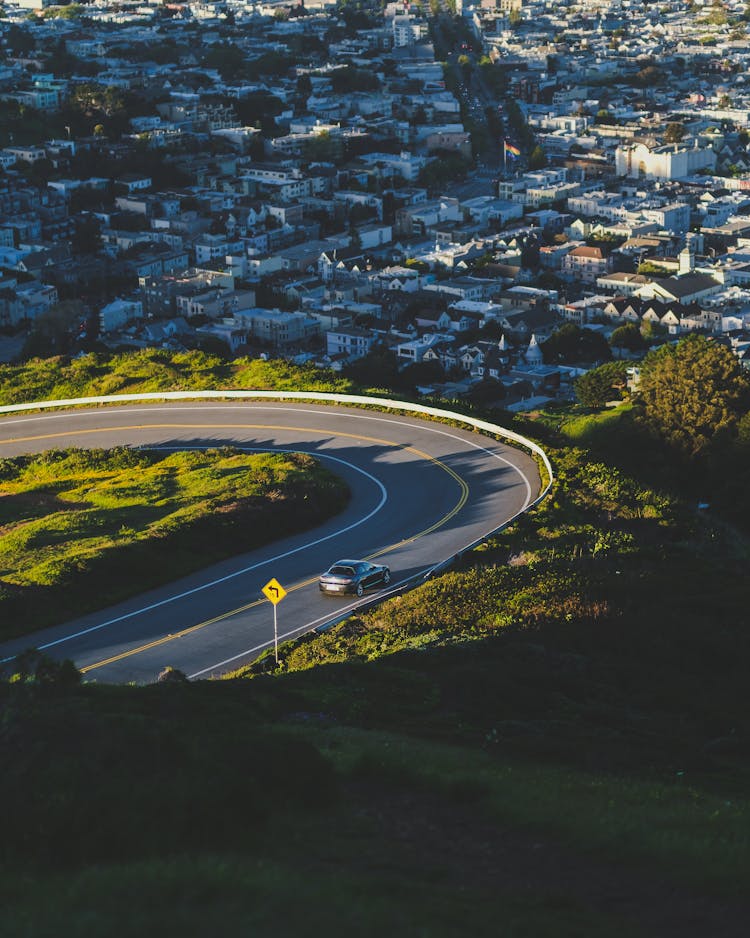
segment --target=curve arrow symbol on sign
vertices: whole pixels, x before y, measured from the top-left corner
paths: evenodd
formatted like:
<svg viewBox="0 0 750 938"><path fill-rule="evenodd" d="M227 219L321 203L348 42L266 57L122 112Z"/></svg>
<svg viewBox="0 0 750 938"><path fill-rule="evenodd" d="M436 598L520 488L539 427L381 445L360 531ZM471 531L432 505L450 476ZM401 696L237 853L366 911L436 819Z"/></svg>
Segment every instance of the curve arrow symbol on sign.
<svg viewBox="0 0 750 938"><path fill-rule="evenodd" d="M273 577L262 589L263 593L270 602L275 606L284 599L287 594L287 592L281 584Z"/></svg>

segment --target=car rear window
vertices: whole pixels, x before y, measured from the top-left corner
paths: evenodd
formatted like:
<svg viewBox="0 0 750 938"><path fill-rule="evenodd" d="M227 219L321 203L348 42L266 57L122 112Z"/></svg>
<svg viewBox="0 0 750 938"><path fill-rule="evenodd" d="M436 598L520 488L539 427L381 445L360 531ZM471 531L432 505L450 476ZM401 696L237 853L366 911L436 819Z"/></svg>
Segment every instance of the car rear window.
<svg viewBox="0 0 750 938"><path fill-rule="evenodd" d="M340 566L333 566L329 571L330 574L337 575L350 576L354 574L354 570L350 567Z"/></svg>

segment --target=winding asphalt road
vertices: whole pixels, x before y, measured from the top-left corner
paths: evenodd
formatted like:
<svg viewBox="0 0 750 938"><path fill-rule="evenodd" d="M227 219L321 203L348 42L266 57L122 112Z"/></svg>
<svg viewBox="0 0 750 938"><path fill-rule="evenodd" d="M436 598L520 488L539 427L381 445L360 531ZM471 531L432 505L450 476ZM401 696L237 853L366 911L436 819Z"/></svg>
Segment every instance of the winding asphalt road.
<svg viewBox="0 0 750 938"><path fill-rule="evenodd" d="M377 558L391 567L394 587L422 576L524 509L540 492L539 470L527 453L475 433L417 419L362 410L294 403L245 402L236 404L218 403L159 404L12 416L0 420L0 456L4 457L54 448L127 445L170 448L234 446L253 451L288 450L310 453L349 484L353 496L346 510L314 530L283 539L91 615L0 646L0 660L33 645L56 657L71 657L90 679L113 683L153 681L163 666L172 665L192 677L211 677L239 667L273 644L273 611L260 589L273 576L289 591L277 610L280 642L344 616L363 601L325 597L318 592L317 575L332 562L343 557Z"/></svg>

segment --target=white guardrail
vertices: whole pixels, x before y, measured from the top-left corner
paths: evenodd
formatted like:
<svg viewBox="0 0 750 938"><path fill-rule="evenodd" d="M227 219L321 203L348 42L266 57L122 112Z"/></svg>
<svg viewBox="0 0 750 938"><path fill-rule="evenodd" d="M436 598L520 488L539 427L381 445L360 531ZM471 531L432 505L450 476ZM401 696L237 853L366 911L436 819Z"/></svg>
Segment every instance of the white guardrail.
<svg viewBox="0 0 750 938"><path fill-rule="evenodd" d="M466 425L485 434L507 440L528 450L540 458L545 468L548 478L539 495L520 511L448 559L440 562L414 579L425 580L456 562L459 558L511 524L521 515L533 508L547 496L554 481L554 473L548 456L539 445L521 435L493 423L448 410L404 401L386 398L318 392L267 390L204 390L190 391L154 392L98 396L0 406L0 415L29 411L73 407L158 401L252 399L307 401L332 404L366 406L384 410L393 410L436 418ZM356 608L369 608L406 589L403 584ZM326 629L340 620L336 619L325 624ZM352 615L351 611L341 618Z"/></svg>

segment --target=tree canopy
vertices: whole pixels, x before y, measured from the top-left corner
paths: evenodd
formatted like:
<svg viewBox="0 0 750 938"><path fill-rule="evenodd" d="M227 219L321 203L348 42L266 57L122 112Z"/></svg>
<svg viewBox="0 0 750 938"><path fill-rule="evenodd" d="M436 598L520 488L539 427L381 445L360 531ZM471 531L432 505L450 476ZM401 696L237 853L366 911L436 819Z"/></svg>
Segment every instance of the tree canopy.
<svg viewBox="0 0 750 938"><path fill-rule="evenodd" d="M542 350L545 362L549 364L574 364L580 362L605 362L611 360L612 356L610 348L605 338L599 333L592 330L580 327L572 323L567 323L554 332L542 345Z"/></svg>
<svg viewBox="0 0 750 938"><path fill-rule="evenodd" d="M437 189L451 182L464 179L469 171L471 162L460 154L441 151L435 159L430 160L420 171L418 179L419 183L432 190Z"/></svg>
<svg viewBox="0 0 750 938"><path fill-rule="evenodd" d="M602 408L610 401L620 399L626 384L628 363L620 361L607 363L597 368L590 370L576 379L575 384L575 389L579 402L585 406L595 408Z"/></svg>
<svg viewBox="0 0 750 938"><path fill-rule="evenodd" d="M695 334L674 345L666 345L650 353L644 361L638 389L640 419L653 434L689 458L699 457L719 447L736 436L740 417L747 410L750 399L750 384L734 354L728 348Z"/></svg>
<svg viewBox="0 0 750 938"><path fill-rule="evenodd" d="M535 170L543 168L547 165L547 157L545 151L540 145L536 145L529 156L529 170Z"/></svg>
<svg viewBox="0 0 750 938"><path fill-rule="evenodd" d="M681 141L685 135L685 128L683 124L679 122L669 122L666 126L664 137L665 143L675 143Z"/></svg>
<svg viewBox="0 0 750 938"><path fill-rule="evenodd" d="M633 323L627 323L616 328L612 333L609 340L611 346L614 348L626 349L627 351L636 352L645 349L646 345L645 341L638 326Z"/></svg>

